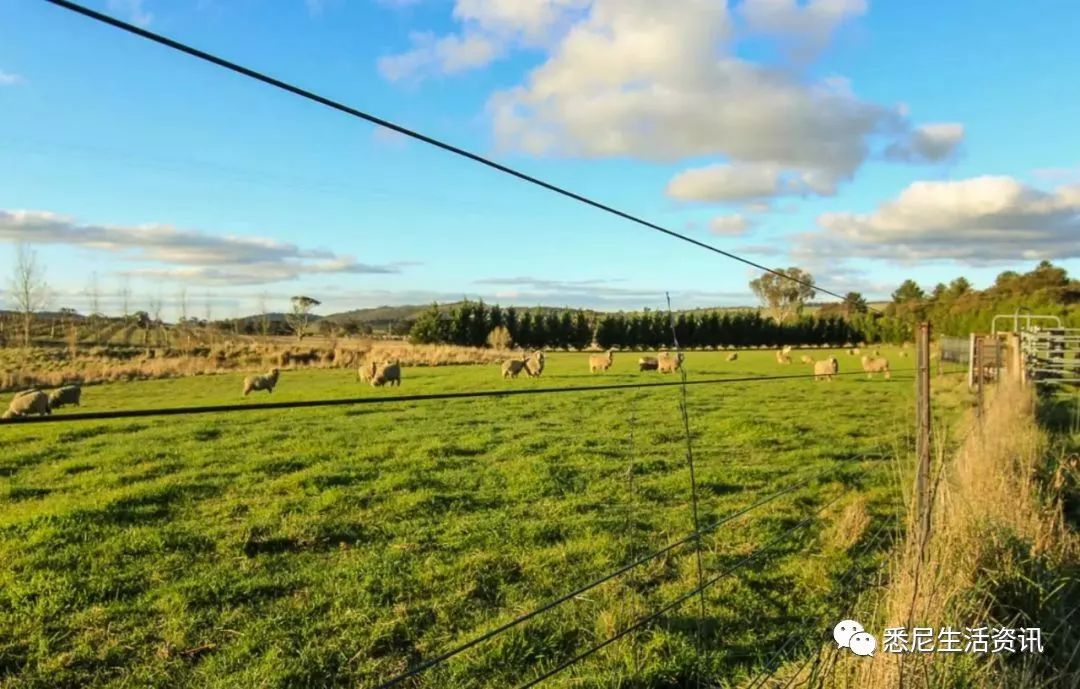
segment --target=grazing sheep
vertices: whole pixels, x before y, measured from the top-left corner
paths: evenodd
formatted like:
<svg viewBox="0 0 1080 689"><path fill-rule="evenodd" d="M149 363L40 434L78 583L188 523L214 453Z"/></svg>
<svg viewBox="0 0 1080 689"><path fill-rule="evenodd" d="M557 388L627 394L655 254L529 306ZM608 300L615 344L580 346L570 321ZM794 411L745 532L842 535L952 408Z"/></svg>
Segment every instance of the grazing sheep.
<svg viewBox="0 0 1080 689"><path fill-rule="evenodd" d="M880 357L881 355L881 353L879 349L875 349L873 354L875 358L876 357Z"/></svg>
<svg viewBox="0 0 1080 689"><path fill-rule="evenodd" d="M726 359L727 361L732 362L737 360L738 358L738 352L734 352L727 355Z"/></svg>
<svg viewBox="0 0 1080 689"><path fill-rule="evenodd" d="M780 352L784 355L789 355L793 348L789 345L785 345Z"/></svg>
<svg viewBox="0 0 1080 689"><path fill-rule="evenodd" d="M672 373L680 369L684 360L684 356L681 352L673 357L669 354L663 356L658 359L658 369L660 373Z"/></svg>
<svg viewBox="0 0 1080 689"><path fill-rule="evenodd" d="M69 385L57 389L49 393L49 405L51 409L56 409L66 405L81 406L80 402L81 394L81 387L77 385Z"/></svg>
<svg viewBox="0 0 1080 689"><path fill-rule="evenodd" d="M543 371L545 363L545 356L543 351L538 350L533 352L530 356L526 358L526 363L525 372L531 377L540 377Z"/></svg>
<svg viewBox="0 0 1080 689"><path fill-rule="evenodd" d="M849 354L853 356L859 356L861 352L859 348L854 348L850 350L849 349Z"/></svg>
<svg viewBox="0 0 1080 689"><path fill-rule="evenodd" d="M357 370L357 380L366 383L370 383L376 372L376 364L373 360L372 362L364 363L359 366Z"/></svg>
<svg viewBox="0 0 1080 689"><path fill-rule="evenodd" d="M49 397L44 393L36 389L23 391L16 394L11 401L8 409L0 418L7 420L11 420L34 414L43 415L51 415L51 409L49 403Z"/></svg>
<svg viewBox="0 0 1080 689"><path fill-rule="evenodd" d="M278 381L279 375L279 369L273 368L268 374L245 377L243 384L243 396L247 396L250 392L264 390L271 394Z"/></svg>
<svg viewBox="0 0 1080 689"><path fill-rule="evenodd" d="M815 380L833 380L833 378L838 372L838 361L833 357L828 357L827 359L814 362L814 370Z"/></svg>
<svg viewBox="0 0 1080 689"><path fill-rule="evenodd" d="M523 370L527 371L527 357L523 357L519 359L512 359L505 361L502 365L502 377L505 379L512 378L516 378Z"/></svg>
<svg viewBox="0 0 1080 689"><path fill-rule="evenodd" d="M374 375L371 380L372 387L379 387L385 385L395 385L400 386L401 382L401 367L398 361L390 363L385 363L375 369Z"/></svg>
<svg viewBox="0 0 1080 689"><path fill-rule="evenodd" d="M888 361L884 358L871 358L864 355L861 359L862 369L867 373L867 378L872 378L873 373L883 373L886 379L891 378Z"/></svg>
<svg viewBox="0 0 1080 689"><path fill-rule="evenodd" d="M659 366L659 360L655 357L640 357L638 363L639 367L639 371L653 371L657 370Z"/></svg>
<svg viewBox="0 0 1080 689"><path fill-rule="evenodd" d="M779 364L791 364L791 358L782 350L776 351L776 359Z"/></svg>
<svg viewBox="0 0 1080 689"><path fill-rule="evenodd" d="M901 350L898 355L902 358L907 358L909 355L907 351Z"/></svg>
<svg viewBox="0 0 1080 689"><path fill-rule="evenodd" d="M806 355L802 355L800 358L801 363L806 364L811 364L811 365L816 363L810 356Z"/></svg>
<svg viewBox="0 0 1080 689"><path fill-rule="evenodd" d="M613 350L609 349L605 355L594 355L589 357L589 368L591 373L603 372L609 369L613 363Z"/></svg>

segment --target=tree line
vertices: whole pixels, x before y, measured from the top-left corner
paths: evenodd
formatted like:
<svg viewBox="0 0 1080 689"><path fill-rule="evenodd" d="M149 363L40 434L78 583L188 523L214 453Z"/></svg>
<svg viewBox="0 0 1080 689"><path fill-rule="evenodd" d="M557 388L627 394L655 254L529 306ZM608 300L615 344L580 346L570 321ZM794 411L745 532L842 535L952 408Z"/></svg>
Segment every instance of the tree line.
<svg viewBox="0 0 1080 689"><path fill-rule="evenodd" d="M434 305L416 319L410 332L410 341L416 344L448 344L477 347L494 344L492 336L506 332L499 345L551 349L585 349L595 344L601 348L638 349L650 350L673 346L676 339L681 348L701 348L797 345L838 345L861 341L862 335L850 322L839 316L818 317L804 316L783 323L766 317L757 311L720 311L686 312L670 315L666 312L652 311L595 315L582 310L522 310L466 301L447 311Z"/></svg>

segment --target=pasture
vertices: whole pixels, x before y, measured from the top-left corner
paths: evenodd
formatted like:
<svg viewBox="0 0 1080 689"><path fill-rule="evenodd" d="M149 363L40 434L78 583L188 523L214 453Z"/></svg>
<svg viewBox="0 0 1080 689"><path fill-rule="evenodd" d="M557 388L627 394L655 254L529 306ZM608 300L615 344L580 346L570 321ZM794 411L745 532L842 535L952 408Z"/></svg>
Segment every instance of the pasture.
<svg viewBox="0 0 1080 689"><path fill-rule="evenodd" d="M637 353L617 353L611 371L590 375L584 354L550 354L542 378L502 380L497 365L405 368L401 389L375 389L357 382L353 370L283 370L278 390L240 400L241 373L87 386L82 411L244 402L257 408L229 414L0 426L0 687L220 687L371 686L694 531L679 387L259 411L259 402L677 380L676 376L637 372ZM678 687L700 675L735 684L757 673L768 658L790 640L814 649L851 596L872 582L890 541L876 537L899 529L902 476L909 462L913 396L910 361L885 348L895 371L892 382L863 376L691 386L685 390L703 526L807 477L809 484L703 537L706 577L808 518L811 524L707 591L699 659L697 599L544 683L553 687ZM513 687L604 639L697 585L695 549L685 545L402 684L411 687ZM811 373L810 365L778 365L772 351L751 351L728 363L725 352L688 352L687 379ZM956 376L935 379L938 418L953 420L965 399ZM841 373L857 370L857 358L837 352Z"/></svg>

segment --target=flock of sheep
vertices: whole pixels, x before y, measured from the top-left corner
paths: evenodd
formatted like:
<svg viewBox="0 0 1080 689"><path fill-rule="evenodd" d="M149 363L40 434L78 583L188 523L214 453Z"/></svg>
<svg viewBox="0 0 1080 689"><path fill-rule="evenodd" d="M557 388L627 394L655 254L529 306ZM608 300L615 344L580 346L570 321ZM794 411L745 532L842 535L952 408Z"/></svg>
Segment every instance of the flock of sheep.
<svg viewBox="0 0 1080 689"><path fill-rule="evenodd" d="M36 389L26 390L16 394L1 419L10 420L32 415L49 415L53 410L66 405L80 406L81 388L77 385L68 385L46 393ZM373 362L362 363L357 370L357 380L370 383L374 387L401 385L402 369L400 362ZM540 350L503 362L501 369L503 379L517 378L522 372L533 378L539 377L544 370L545 360L544 352ZM638 359L639 372L656 371L662 373L674 373L682 367L684 360L683 353L661 352L659 356L643 356ZM242 393L244 397L257 390L272 393L280 378L280 369L274 368L265 374L244 377ZM833 356L817 361L805 354L800 357L800 362L813 366L815 380L832 380L839 370L839 361ZM875 350L874 356L861 355L861 368L870 379L877 372L890 379L889 362ZM591 373L602 373L611 368L614 362L614 351L610 349L603 354L588 356L588 365ZM776 352L776 361L781 364L791 364L791 346L786 346ZM726 361L733 362L738 360L738 352L727 354ZM860 356L860 349L848 349L849 356ZM906 356L906 352L901 351L901 357Z"/></svg>
<svg viewBox="0 0 1080 689"><path fill-rule="evenodd" d="M861 354L860 348L852 348L847 351L850 356L861 356L860 361L862 370L867 373L867 378L872 378L874 373L881 373L886 379L891 378L888 360L880 355L880 350L875 350L873 357ZM814 366L815 380L831 379L839 372L839 363L837 359L831 356L823 360L817 361L805 354L800 357L800 362ZM779 364L791 364L791 346L786 346L776 352L776 359ZM901 356L906 356L906 352L901 351Z"/></svg>
<svg viewBox="0 0 1080 689"><path fill-rule="evenodd" d="M9 404L9 408L0 418L4 420L13 420L32 415L51 415L52 411L67 405L81 406L81 387L77 385L70 385L58 388L48 393L37 389L24 390L16 394Z"/></svg>

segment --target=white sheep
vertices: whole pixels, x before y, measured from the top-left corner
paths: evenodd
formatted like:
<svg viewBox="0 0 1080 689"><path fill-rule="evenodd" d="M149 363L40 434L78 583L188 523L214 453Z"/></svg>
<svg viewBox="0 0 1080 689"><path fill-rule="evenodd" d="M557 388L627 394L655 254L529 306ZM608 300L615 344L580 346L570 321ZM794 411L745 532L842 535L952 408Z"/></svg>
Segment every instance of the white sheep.
<svg viewBox="0 0 1080 689"><path fill-rule="evenodd" d="M872 378L874 373L883 373L886 379L891 378L888 361L884 358L871 358L864 355L861 359L862 369L867 373L867 378Z"/></svg>
<svg viewBox="0 0 1080 689"><path fill-rule="evenodd" d="M833 380L833 378L838 372L838 361L833 357L828 357L827 359L814 362L814 370L815 380Z"/></svg>
<svg viewBox="0 0 1080 689"><path fill-rule="evenodd" d="M527 370L527 357L523 357L519 359L512 359L505 361L502 365L502 375L503 379L516 378L522 371Z"/></svg>
<svg viewBox="0 0 1080 689"><path fill-rule="evenodd" d="M609 369L613 363L613 350L609 349L604 355L593 355L589 357L589 368L591 373L603 372Z"/></svg>
<svg viewBox="0 0 1080 689"><path fill-rule="evenodd" d="M793 348L789 345L784 345L781 351L783 355L789 355Z"/></svg>
<svg viewBox="0 0 1080 689"><path fill-rule="evenodd" d="M639 371L653 371L657 370L659 366L659 360L655 357L642 357L638 359Z"/></svg>
<svg viewBox="0 0 1080 689"><path fill-rule="evenodd" d="M673 357L667 353L658 359L658 369L660 373L672 373L680 369L684 360L684 355L680 352Z"/></svg>
<svg viewBox="0 0 1080 689"><path fill-rule="evenodd" d="M372 387L379 387L385 385L395 385L400 387L401 383L401 367L398 361L390 363L385 363L377 367L371 380Z"/></svg>
<svg viewBox="0 0 1080 689"><path fill-rule="evenodd" d="M271 394L279 379L279 369L273 368L268 374L245 377L243 383L243 396L246 396L253 391L265 390Z"/></svg>
<svg viewBox="0 0 1080 689"><path fill-rule="evenodd" d="M815 364L815 362L810 356L806 355L802 355L800 358L801 363L806 364Z"/></svg>
<svg viewBox="0 0 1080 689"><path fill-rule="evenodd" d="M34 389L17 393L10 402L8 410L0 418L7 420L12 420L35 414L43 416L51 414L48 395L38 390Z"/></svg>
<svg viewBox="0 0 1080 689"><path fill-rule="evenodd" d="M69 385L57 389L49 393L49 404L51 409L56 409L66 405L81 406L81 387L77 385Z"/></svg>
<svg viewBox="0 0 1080 689"><path fill-rule="evenodd" d="M726 358L727 361L732 362L736 361L738 358L738 354L737 352L733 352L729 354L728 354Z"/></svg>
<svg viewBox="0 0 1080 689"><path fill-rule="evenodd" d="M543 351L537 350L532 353L526 360L525 372L532 378L540 377L543 371L545 364L545 356Z"/></svg>
<svg viewBox="0 0 1080 689"><path fill-rule="evenodd" d="M376 371L376 363L373 361L366 363L362 363L357 370L357 380L361 382L370 383L374 376Z"/></svg>
<svg viewBox="0 0 1080 689"><path fill-rule="evenodd" d="M776 359L779 364L791 364L791 358L782 350L776 351Z"/></svg>

